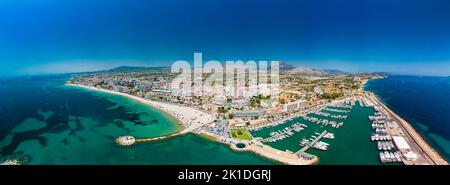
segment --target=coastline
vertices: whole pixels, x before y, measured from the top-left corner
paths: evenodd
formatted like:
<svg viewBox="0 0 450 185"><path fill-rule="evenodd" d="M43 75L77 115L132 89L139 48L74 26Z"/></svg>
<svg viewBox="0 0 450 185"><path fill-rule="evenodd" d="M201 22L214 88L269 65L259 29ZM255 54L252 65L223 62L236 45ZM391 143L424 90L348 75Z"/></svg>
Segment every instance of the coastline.
<svg viewBox="0 0 450 185"><path fill-rule="evenodd" d="M311 159L305 159L299 158L296 154L290 153L283 151L278 150L267 145L252 143L239 142L235 143L233 142L229 143L222 141L215 136L209 133L205 132L200 132L199 134L206 138L216 138L214 141L221 144L228 145L233 151L240 152L251 152L259 156L282 164L289 165L311 165L318 164L319 159L316 155ZM247 145L243 148L239 148L235 145L239 143Z"/></svg>
<svg viewBox="0 0 450 185"><path fill-rule="evenodd" d="M372 100L383 108L389 114L396 120L400 123L401 127L406 131L406 133L414 142L421 150L421 152L425 154L427 158L431 160L433 164L438 165L448 165L448 163L441 154L430 145L419 133L412 125L400 116L398 115L386 105L384 104L382 100L373 93L362 89L364 93L365 92L368 93L368 97L372 99ZM364 82L363 87L365 87L368 81L371 81L369 80Z"/></svg>
<svg viewBox="0 0 450 185"><path fill-rule="evenodd" d="M200 111L196 109L184 106L177 105L149 100L132 95L111 90L77 84L66 83L67 86L71 86L89 89L91 90L103 92L121 96L129 98L150 106L159 110L169 115L179 122L184 128L178 133L185 133L190 132L204 125L212 122L215 118L213 115Z"/></svg>

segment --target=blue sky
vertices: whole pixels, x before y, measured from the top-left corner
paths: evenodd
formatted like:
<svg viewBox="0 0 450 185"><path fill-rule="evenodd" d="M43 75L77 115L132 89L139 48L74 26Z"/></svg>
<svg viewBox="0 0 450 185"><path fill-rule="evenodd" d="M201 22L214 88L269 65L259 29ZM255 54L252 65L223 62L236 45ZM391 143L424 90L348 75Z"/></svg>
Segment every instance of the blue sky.
<svg viewBox="0 0 450 185"><path fill-rule="evenodd" d="M80 0L2 0L0 4L0 75L32 74L98 70L121 65L136 65L155 66L168 65L177 60L193 60L193 52L202 52L205 60L277 60L284 61L302 66L323 69L336 69L353 72L385 71L401 74L436 75L450 76L450 1L442 0L350 0L344 1L340 0L278 1L249 1L231 0L225 1L203 0L193 1L171 0L162 1L140 0L98 0L94 1Z"/></svg>

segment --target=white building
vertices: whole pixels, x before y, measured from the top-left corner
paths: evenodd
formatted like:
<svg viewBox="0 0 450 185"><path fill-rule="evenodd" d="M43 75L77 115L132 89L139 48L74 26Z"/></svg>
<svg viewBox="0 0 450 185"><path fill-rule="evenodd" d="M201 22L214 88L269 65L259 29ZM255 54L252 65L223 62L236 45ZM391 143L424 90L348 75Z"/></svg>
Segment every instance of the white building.
<svg viewBox="0 0 450 185"><path fill-rule="evenodd" d="M246 107L248 105L247 100L240 99L238 100L234 100L233 103L233 107L240 108Z"/></svg>
<svg viewBox="0 0 450 185"><path fill-rule="evenodd" d="M283 105L283 111L286 112L290 112L299 110L304 109L308 106L308 104L306 100L298 100L298 101L287 103Z"/></svg>
<svg viewBox="0 0 450 185"><path fill-rule="evenodd" d="M323 91L319 86L315 86L317 87L314 87L314 93L317 94L322 95L323 93Z"/></svg>
<svg viewBox="0 0 450 185"><path fill-rule="evenodd" d="M218 105L226 105L227 101L226 97L222 96L216 96L212 98L212 103Z"/></svg>
<svg viewBox="0 0 450 185"><path fill-rule="evenodd" d="M393 136L392 138L394 142L394 143L398 150L402 152L406 160L408 160L412 161L417 159L418 155L410 150L411 148L407 142L406 141L404 137L398 136Z"/></svg>
<svg viewBox="0 0 450 185"><path fill-rule="evenodd" d="M275 99L269 99L265 100L261 100L260 104L261 106L261 107L265 108L269 108L278 106L279 102Z"/></svg>
<svg viewBox="0 0 450 185"><path fill-rule="evenodd" d="M410 148L409 144L408 144L404 138L405 137L397 136L393 136L392 138L394 142L394 143L398 150L402 151L409 150Z"/></svg>

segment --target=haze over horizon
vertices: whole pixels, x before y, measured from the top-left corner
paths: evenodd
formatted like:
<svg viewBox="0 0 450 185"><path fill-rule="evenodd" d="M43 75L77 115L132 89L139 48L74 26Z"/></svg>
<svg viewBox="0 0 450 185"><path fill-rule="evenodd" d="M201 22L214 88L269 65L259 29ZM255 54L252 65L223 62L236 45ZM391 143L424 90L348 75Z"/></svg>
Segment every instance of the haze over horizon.
<svg viewBox="0 0 450 185"><path fill-rule="evenodd" d="M299 2L283 1L237 1L215 2L204 0L190 2L178 0L156 1L132 0L128 1L110 0L101 0L93 2L85 0L71 0L62 2L53 0L35 1L18 0L0 2L0 49L0 75L46 74L102 70L122 66L170 66L172 62L179 60L193 61L193 52L203 52L204 61L213 60L225 61L230 60L277 60L304 67L319 69L332 69L350 72L388 72L396 74L443 76L450 76L450 10L450 2L443 0L428 1L410 0L385 0L319 1L307 0Z"/></svg>

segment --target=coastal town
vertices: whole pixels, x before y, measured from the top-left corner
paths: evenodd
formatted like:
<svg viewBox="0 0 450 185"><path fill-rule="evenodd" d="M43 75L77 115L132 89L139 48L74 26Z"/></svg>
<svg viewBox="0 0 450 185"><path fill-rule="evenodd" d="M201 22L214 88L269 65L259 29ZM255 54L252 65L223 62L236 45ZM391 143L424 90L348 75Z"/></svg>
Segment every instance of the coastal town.
<svg viewBox="0 0 450 185"><path fill-rule="evenodd" d="M280 93L277 99L263 93L248 97L236 93L231 96L183 96L187 92L171 90L171 82L177 76L167 68L120 67L113 70L78 74L67 81L67 85L101 91L128 97L156 108L176 118L185 129L173 134L150 138L136 138L131 135L117 136L116 143L125 146L165 139L188 133L194 133L228 145L235 151L248 151L283 164L298 165L318 164L321 158L309 151L320 152L327 152L332 143L339 142L338 132L347 126L349 117L358 108L370 109L374 113L366 118L366 126L372 130L372 134L365 138L374 144L379 155L375 157L382 163L393 163L411 165L443 165L448 164L415 130L409 123L396 114L385 105L373 94L364 90L365 83L372 79L383 78L384 74L351 74L340 72L327 72L289 66L280 71ZM203 89L208 92L212 89Z"/></svg>

